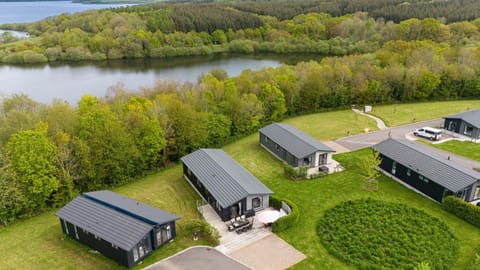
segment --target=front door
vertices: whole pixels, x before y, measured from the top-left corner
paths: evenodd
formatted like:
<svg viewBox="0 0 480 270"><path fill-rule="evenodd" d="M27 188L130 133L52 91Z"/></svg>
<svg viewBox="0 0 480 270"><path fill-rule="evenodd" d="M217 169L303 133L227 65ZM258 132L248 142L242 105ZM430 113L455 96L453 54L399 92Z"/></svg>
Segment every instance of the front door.
<svg viewBox="0 0 480 270"><path fill-rule="evenodd" d="M319 155L319 165L325 165L327 162L327 153L326 153Z"/></svg>

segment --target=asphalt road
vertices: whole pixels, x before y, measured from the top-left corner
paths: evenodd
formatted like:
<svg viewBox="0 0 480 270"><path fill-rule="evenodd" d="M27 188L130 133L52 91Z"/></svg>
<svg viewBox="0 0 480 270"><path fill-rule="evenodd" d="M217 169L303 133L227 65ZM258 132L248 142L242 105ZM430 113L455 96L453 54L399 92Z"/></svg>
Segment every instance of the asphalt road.
<svg viewBox="0 0 480 270"><path fill-rule="evenodd" d="M417 122L405 125L393 127L382 130L346 137L339 139L335 140L335 143L339 144L344 147L352 151L364 148L369 147L382 141L386 139L390 136L393 138L405 138L405 134L412 133L415 129L427 126L434 127L443 126L443 119L434 119L426 121Z"/></svg>

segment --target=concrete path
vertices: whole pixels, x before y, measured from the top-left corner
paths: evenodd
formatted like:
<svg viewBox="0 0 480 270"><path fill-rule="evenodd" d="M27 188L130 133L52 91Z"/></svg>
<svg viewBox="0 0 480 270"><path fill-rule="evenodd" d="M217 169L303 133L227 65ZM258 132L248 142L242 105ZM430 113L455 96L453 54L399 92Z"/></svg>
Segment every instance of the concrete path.
<svg viewBox="0 0 480 270"><path fill-rule="evenodd" d="M368 114L365 113L360 110L356 109L352 109L354 112L368 117L376 121L377 125L377 126L380 130L384 130L388 128L385 124L384 121L377 117L372 115Z"/></svg>
<svg viewBox="0 0 480 270"><path fill-rule="evenodd" d="M214 248L218 251L234 258L240 262L256 270L285 269L303 260L306 256L284 241L275 234L271 232L270 228L265 228L263 224L255 219L252 230L239 234L228 231L226 224L220 218L209 204L200 207L199 209L207 222L218 230L221 234L220 245ZM261 211L256 213L257 217ZM272 269L271 266L277 266Z"/></svg>
<svg viewBox="0 0 480 270"><path fill-rule="evenodd" d="M347 148L339 144L334 141L324 141L326 142L321 142L336 151L335 154L339 154L342 153L351 151Z"/></svg>
<svg viewBox="0 0 480 270"><path fill-rule="evenodd" d="M229 254L234 251L248 245L265 237L273 234L268 228L264 228L263 224L254 219L254 223L252 229L246 232L239 234L235 232L228 231L227 226L220 218L211 206L208 204L199 207L199 210L202 214L205 220L212 226L216 228L219 232L221 236L220 241L220 245L217 246L216 249L225 254Z"/></svg>
<svg viewBox="0 0 480 270"><path fill-rule="evenodd" d="M304 254L298 251L282 239L273 234L242 248L231 253L230 256L257 270L276 270L285 269L297 263L306 258Z"/></svg>

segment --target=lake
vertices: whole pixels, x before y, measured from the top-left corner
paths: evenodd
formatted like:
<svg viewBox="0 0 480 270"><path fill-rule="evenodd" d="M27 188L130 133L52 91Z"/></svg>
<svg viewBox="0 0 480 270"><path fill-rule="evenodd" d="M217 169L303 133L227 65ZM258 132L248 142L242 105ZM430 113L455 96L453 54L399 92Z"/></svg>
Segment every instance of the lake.
<svg viewBox="0 0 480 270"><path fill-rule="evenodd" d="M90 94L101 97L105 96L111 86L121 84L130 91L137 91L144 87L152 87L159 80L171 80L196 83L199 77L215 68L220 68L226 71L229 76L236 76L246 69L257 70L268 67L276 67L289 60L272 57L237 56L232 57L222 56L214 56L210 57L196 57L150 60L124 60L87 63L54 64L36 65L0 65L0 96L7 96L16 93L24 93L34 100L49 104L55 97L67 101L74 106L84 94Z"/></svg>
<svg viewBox="0 0 480 270"><path fill-rule="evenodd" d="M126 60L74 63L56 63L37 65L0 65L0 97L22 92L38 102L49 103L54 99L66 100L74 106L84 94L90 94L101 97L105 96L111 87L121 83L128 91L137 91L144 87L151 87L159 80L173 80L181 82L189 81L195 83L202 74L206 74L215 68L220 68L226 71L229 76L236 76L246 69L257 70L268 67L277 67L283 63L294 64L300 61L315 60L320 60L321 56L304 55L278 56L227 56L216 55L210 56L147 60ZM50 16L87 10L120 6L125 5L111 5L83 4L64 1L43 1L39 2L0 2L0 24L5 23L31 22Z"/></svg>
<svg viewBox="0 0 480 270"><path fill-rule="evenodd" d="M94 9L99 9L115 7L126 6L126 4L89 4L73 3L70 1L34 1L32 2L0 2L0 24L13 23L24 23L37 21L51 16L55 16L64 13L70 13L68 14Z"/></svg>

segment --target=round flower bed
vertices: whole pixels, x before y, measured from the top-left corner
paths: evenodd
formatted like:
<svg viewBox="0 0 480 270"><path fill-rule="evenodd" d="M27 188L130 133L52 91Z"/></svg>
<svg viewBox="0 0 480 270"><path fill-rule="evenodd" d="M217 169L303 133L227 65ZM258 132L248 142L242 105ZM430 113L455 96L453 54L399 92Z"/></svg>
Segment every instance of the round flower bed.
<svg viewBox="0 0 480 270"><path fill-rule="evenodd" d="M432 269L448 269L456 257L458 246L458 241L447 225L440 220L429 215L422 211L400 204L391 203L370 199L350 201L342 203L327 211L318 224L317 232L323 244L331 254L337 257L346 263L362 269L412 269L421 262L428 262Z"/></svg>

